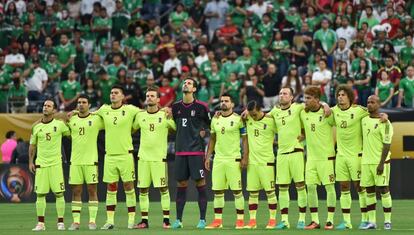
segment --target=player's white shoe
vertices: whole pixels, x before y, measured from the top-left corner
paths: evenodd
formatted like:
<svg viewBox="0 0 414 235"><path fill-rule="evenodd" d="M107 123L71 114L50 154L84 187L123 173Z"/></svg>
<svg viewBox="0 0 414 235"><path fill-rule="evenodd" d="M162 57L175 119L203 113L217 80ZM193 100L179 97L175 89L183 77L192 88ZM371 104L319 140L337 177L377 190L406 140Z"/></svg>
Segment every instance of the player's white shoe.
<svg viewBox="0 0 414 235"><path fill-rule="evenodd" d="M96 230L97 228L97 227L96 223L92 222L91 221L88 225L89 230Z"/></svg>
<svg viewBox="0 0 414 235"><path fill-rule="evenodd" d="M44 223L39 222L35 227L35 228L32 229L32 231L45 231L46 229Z"/></svg>
<svg viewBox="0 0 414 235"><path fill-rule="evenodd" d="M114 228L114 225L109 223L105 223L101 228L101 230L110 230Z"/></svg>
<svg viewBox="0 0 414 235"><path fill-rule="evenodd" d="M57 230L62 231L66 230L65 229L65 226L63 222L59 222L58 224L57 222Z"/></svg>
<svg viewBox="0 0 414 235"><path fill-rule="evenodd" d="M79 230L80 228L80 224L78 223L72 223L70 227L67 229L71 231Z"/></svg>

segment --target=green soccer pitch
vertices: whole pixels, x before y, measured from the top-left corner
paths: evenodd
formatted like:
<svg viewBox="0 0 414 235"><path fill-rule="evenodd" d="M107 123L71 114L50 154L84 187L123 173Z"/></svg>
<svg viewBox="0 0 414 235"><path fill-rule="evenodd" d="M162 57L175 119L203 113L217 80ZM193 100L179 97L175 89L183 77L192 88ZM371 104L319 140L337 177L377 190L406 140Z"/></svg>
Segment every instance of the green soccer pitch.
<svg viewBox="0 0 414 235"><path fill-rule="evenodd" d="M236 218L234 204L232 201L227 201L225 205L223 218L224 224L223 229L215 230L197 230L195 227L198 221L199 216L197 203L193 202L188 202L185 208L183 222L185 228L178 230L168 230L162 229L162 215L160 203L155 202L151 202L150 206L149 217L150 228L144 231L127 229L127 212L124 202L117 205L115 217L115 229L111 231L89 231L87 227L88 219L88 212L87 203L83 203L81 218L81 230L77 231L57 231L56 224L56 212L54 203L48 203L45 217L46 223L46 231L38 232L40 234L124 234L180 234L191 235L218 234L222 235L233 234L301 234L311 233L315 234L319 233L332 234L373 234L414 234L414 200L397 200L393 201L392 216L392 221L393 231L383 231L383 217L380 199L377 204L377 224L379 229L375 231L361 231L357 229L360 221L360 215L357 201L353 201L352 208L352 221L354 228L352 231L324 231L323 229L314 231L303 231L295 229L298 214L297 210L296 201L292 201L290 207L290 218L291 229L282 231L274 230L264 230L268 217L267 203L261 200L257 214L258 229L254 230L234 230L234 223ZM0 204L0 234L14 235L23 234L35 234L31 230L36 224L35 203L24 203L22 204ZM106 216L105 207L105 203L100 203L97 220L98 229L104 224ZM68 229L72 220L70 203L66 203L65 225ZM319 205L321 227L326 217L326 206L324 201L321 201ZM207 217L207 223L211 222L213 218L212 202L209 202ZM339 223L341 219L341 214L338 201L335 217L335 224ZM171 222L175 221L175 202L171 203ZM136 221L139 222L140 218L138 207L137 211ZM247 223L248 219L248 211L246 210L245 222ZM310 222L310 216L308 213L306 223ZM278 210L278 219L281 214Z"/></svg>

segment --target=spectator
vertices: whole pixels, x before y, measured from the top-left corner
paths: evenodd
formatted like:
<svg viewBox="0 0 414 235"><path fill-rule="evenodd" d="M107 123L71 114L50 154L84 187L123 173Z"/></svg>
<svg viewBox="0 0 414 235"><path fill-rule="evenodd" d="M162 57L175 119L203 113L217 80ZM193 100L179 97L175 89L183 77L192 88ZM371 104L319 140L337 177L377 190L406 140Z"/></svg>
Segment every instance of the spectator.
<svg viewBox="0 0 414 235"><path fill-rule="evenodd" d="M56 35L59 36L63 34L69 35L70 37L71 38L72 38L75 24L75 20L70 17L69 14L68 10L64 9L63 11L62 9L62 17L58 22L56 26Z"/></svg>
<svg viewBox="0 0 414 235"><path fill-rule="evenodd" d="M236 61L237 57L237 54L235 50L231 50L228 56L228 61L224 64L222 69L226 77L228 77L230 73L235 73L239 76L241 76L245 75L246 68L239 62Z"/></svg>
<svg viewBox="0 0 414 235"><path fill-rule="evenodd" d="M199 55L195 58L195 62L197 66L197 67L201 68L200 67L204 62L208 61L209 57L208 59L207 51L206 47L204 45L200 45L198 48L198 51Z"/></svg>
<svg viewBox="0 0 414 235"><path fill-rule="evenodd" d="M248 12L246 8L244 0L235 0L234 2L234 6L233 4L229 6L228 14L230 17L233 23L234 24L238 27L241 28L248 15Z"/></svg>
<svg viewBox="0 0 414 235"><path fill-rule="evenodd" d="M181 62L177 57L176 49L174 48L169 48L168 51L169 55L169 59L166 60L164 64L163 70L164 74L167 74L171 69L172 68L176 68L180 74L181 72Z"/></svg>
<svg viewBox="0 0 414 235"><path fill-rule="evenodd" d="M245 68L255 67L257 63L257 59L256 58L252 56L251 51L249 47L243 47L242 52L243 54L239 57L237 58L237 62L240 62L244 67Z"/></svg>
<svg viewBox="0 0 414 235"><path fill-rule="evenodd" d="M107 41L109 40L110 32L112 28L112 21L109 16L108 18L108 13L105 7L103 7L99 10L99 14L95 17L93 17L91 31L95 33L95 36L98 41L103 40Z"/></svg>
<svg viewBox="0 0 414 235"><path fill-rule="evenodd" d="M149 69L147 68L145 60L141 59L139 59L136 64L138 70L133 74L134 82L136 82L141 90L142 94L145 94L147 88L146 83L148 76L151 75L153 76L153 72Z"/></svg>
<svg viewBox="0 0 414 235"><path fill-rule="evenodd" d="M264 1L265 0L257 0L257 2L253 4L249 7L247 8L248 12L248 15L251 16L253 14L257 15L260 19L266 13L269 5L269 3Z"/></svg>
<svg viewBox="0 0 414 235"><path fill-rule="evenodd" d="M208 105L212 110L212 106L214 97L214 93L208 84L208 81L206 77L202 76L200 78L200 83L197 90L197 99L208 104Z"/></svg>
<svg viewBox="0 0 414 235"><path fill-rule="evenodd" d="M296 101L301 96L303 91L302 87L302 83L301 78L299 74L298 69L296 66L297 65L291 64L293 65L290 65L287 75L283 77L282 82L282 86L283 88L287 87L292 89L293 91L294 100ZM279 92L279 91L280 90L276 91Z"/></svg>
<svg viewBox="0 0 414 235"><path fill-rule="evenodd" d="M334 55L334 66L335 69L339 61L341 61L347 63L349 67L350 65L351 53L352 53L350 49L346 46L347 42L348 41L344 38L340 38L338 42L338 48L335 50Z"/></svg>
<svg viewBox="0 0 414 235"><path fill-rule="evenodd" d="M405 38L405 47L402 48L399 54L399 59L401 68L404 68L409 65L414 58L414 54L413 39L412 35L407 35Z"/></svg>
<svg viewBox="0 0 414 235"><path fill-rule="evenodd" d="M214 61L212 62L211 63L211 71L204 75L205 76L202 76L207 78L207 82L213 93L212 95L214 98L218 98L223 94L224 88L224 84L226 80L226 78L223 72L219 70L218 63Z"/></svg>
<svg viewBox="0 0 414 235"><path fill-rule="evenodd" d="M188 14L185 10L184 4L180 3L178 3L176 7L176 10L169 15L169 25L173 33L175 33L179 32L181 28L184 24L184 22L188 20L189 19L189 15Z"/></svg>
<svg viewBox="0 0 414 235"><path fill-rule="evenodd" d="M377 19L380 18L374 15L374 14L372 5L367 5L365 8L365 17L363 13L359 21L358 28L359 30L362 26L362 24L366 22L367 23L369 28L372 29L374 26L379 24L381 22Z"/></svg>
<svg viewBox="0 0 414 235"><path fill-rule="evenodd" d="M327 58L328 67L332 67L333 59L332 55L337 46L337 37L335 31L329 28L330 24L328 18L327 20L326 18L322 20L321 25L321 29L317 30L314 35L314 40L318 40L321 42L323 50L327 53L328 57Z"/></svg>
<svg viewBox="0 0 414 235"><path fill-rule="evenodd" d="M88 63L85 73L86 80L92 80L94 84L96 84L98 80L98 76L97 74L99 71L104 69L104 67L101 61L100 55L96 53L94 53L92 57L92 59L91 63Z"/></svg>
<svg viewBox="0 0 414 235"><path fill-rule="evenodd" d="M399 92L397 108L398 107L414 108L414 67L412 66L408 66L406 70L406 74L407 76L401 80L399 88Z"/></svg>
<svg viewBox="0 0 414 235"><path fill-rule="evenodd" d="M5 138L6 138L5 142L1 145L1 148L2 162L7 164L10 163L12 155L13 152L17 145L17 141L16 132L14 131L8 131L6 134Z"/></svg>
<svg viewBox="0 0 414 235"><path fill-rule="evenodd" d="M55 51L57 55L57 59L62 69L62 79L64 80L66 79L69 72L70 71L74 70L74 62L76 54L76 51L74 46L69 42L68 35L64 34L63 33L60 37L60 45L56 46Z"/></svg>
<svg viewBox="0 0 414 235"><path fill-rule="evenodd" d="M341 19L341 27L336 30L337 38L342 38L346 40L346 48L350 48L352 42L356 36L356 29L353 27L349 25L349 18L346 16L342 16Z"/></svg>
<svg viewBox="0 0 414 235"><path fill-rule="evenodd" d="M123 63L121 54L113 54L112 58L112 62L114 63L109 64L106 69L109 75L109 76L116 77L119 71L119 70L124 69L126 72L127 68L126 65Z"/></svg>
<svg viewBox="0 0 414 235"><path fill-rule="evenodd" d="M278 68L280 74L285 75L287 72L289 64L288 58L291 51L290 49L290 45L288 41L282 38L282 34L279 30L275 33L275 37L271 47L274 52L274 57L276 61L276 64Z"/></svg>
<svg viewBox="0 0 414 235"><path fill-rule="evenodd" d="M263 106L263 98L265 94L264 89L264 87L262 83L260 83L257 76L252 76L250 80L245 81L243 90L241 88L240 95L240 99L244 107L248 104L247 103L253 100L257 102L262 108Z"/></svg>
<svg viewBox="0 0 414 235"><path fill-rule="evenodd" d="M20 71L19 70L15 70L13 74L13 82L8 94L8 100L10 105L11 113L26 113L27 111L26 103L27 95L27 91L23 83L23 82Z"/></svg>
<svg viewBox="0 0 414 235"><path fill-rule="evenodd" d="M70 71L68 75L68 80L62 82L60 86L59 95L59 96L61 104L60 110L70 111L76 108L77 103L77 99L79 96L81 92L81 87L80 82L76 81L77 75L74 71Z"/></svg>
<svg viewBox="0 0 414 235"><path fill-rule="evenodd" d="M174 89L170 86L170 80L166 77L163 76L161 80L162 81L161 85L162 84L159 91L160 93L160 103L161 107L170 107L175 100L175 93Z"/></svg>
<svg viewBox="0 0 414 235"><path fill-rule="evenodd" d="M229 16L227 16L225 20L225 24L223 26L218 29L217 34L218 37L223 37L224 39L231 40L239 35L239 33L238 29L236 25L234 25L232 18Z"/></svg>
<svg viewBox="0 0 414 235"><path fill-rule="evenodd" d="M332 72L327 68L327 64L326 60L322 59L321 59L318 64L318 70L312 74L312 85L320 86L322 95L320 100L324 101L328 103L330 102L329 97L330 99L330 83L332 79Z"/></svg>
<svg viewBox="0 0 414 235"><path fill-rule="evenodd" d="M121 57L121 61L125 64L126 62L126 58L121 48L120 41L116 40L113 40L112 43L111 51L107 53L106 57L105 58L105 65L107 65L115 62L113 60L115 56L119 56Z"/></svg>
<svg viewBox="0 0 414 235"><path fill-rule="evenodd" d="M49 36L53 38L55 30L56 30L56 26L59 20L56 16L54 11L52 7L50 6L49 5L46 9L46 13L43 17L41 21L41 33L43 37L47 37Z"/></svg>
<svg viewBox="0 0 414 235"><path fill-rule="evenodd" d="M31 27L30 23L24 23L23 26L23 30L22 35L21 33L19 37L18 35L17 42L21 45L22 45L27 42L30 45L36 44L37 40L35 39L37 39L34 33L33 34L31 30L32 26Z"/></svg>
<svg viewBox="0 0 414 235"><path fill-rule="evenodd" d="M11 78L8 72L3 70L0 70L0 113L6 113L8 109L7 110L8 103L8 99L9 85L11 81Z"/></svg>
<svg viewBox="0 0 414 235"><path fill-rule="evenodd" d="M266 74L263 78L262 81L264 93L263 103L264 109L264 111L269 111L277 104L278 100L278 95L282 81L282 79L281 75L278 70L277 72L276 66L275 64L271 64L268 66L268 70Z"/></svg>
<svg viewBox="0 0 414 235"><path fill-rule="evenodd" d="M82 92L82 94L86 94L89 98L90 110L97 110L97 109L100 105L99 101L98 92L95 88L95 82L91 79L87 79L85 88Z"/></svg>
<svg viewBox="0 0 414 235"><path fill-rule="evenodd" d="M112 14L112 25L111 36L112 36L117 40L121 40L124 34L126 34L128 29L128 23L131 18L131 16L129 12L124 8L123 1L121 0L115 0L115 10Z"/></svg>
<svg viewBox="0 0 414 235"><path fill-rule="evenodd" d="M12 38L12 33L13 29L12 25L6 22L3 14L0 14L0 48L4 48L8 47L10 42Z"/></svg>
<svg viewBox="0 0 414 235"><path fill-rule="evenodd" d="M11 53L6 55L5 60L5 64L6 64L14 68L23 68L23 67L26 62L25 58L23 54L19 53L19 45L17 42L13 42L10 47L11 51Z"/></svg>
<svg viewBox="0 0 414 235"><path fill-rule="evenodd" d="M388 73L390 81L393 83L396 88L398 88L399 83L402 76L401 69L398 67L394 65L394 58L393 56L389 56L385 58L385 66L381 68L378 72L378 74L381 73L382 70L384 70Z"/></svg>
<svg viewBox="0 0 414 235"><path fill-rule="evenodd" d="M388 36L391 40L395 38L396 37L398 28L399 28L401 23L399 19L395 16L394 8L392 7L387 7L387 18L382 20L381 23L382 24L383 24L387 23L391 25L391 30L388 32Z"/></svg>
<svg viewBox="0 0 414 235"><path fill-rule="evenodd" d="M125 82L123 83L125 99L124 101L125 103L134 105L138 107L143 107L143 103L142 100L146 100L142 92L142 88L140 88L138 84L134 81L134 77L131 75L127 75L126 78Z"/></svg>
<svg viewBox="0 0 414 235"><path fill-rule="evenodd" d="M388 108L392 108L392 104L391 100L394 94L394 86L390 80L388 78L388 74L384 69L379 75L380 80L377 84L376 88L375 89L375 93L379 98L381 103L381 107Z"/></svg>
<svg viewBox="0 0 414 235"><path fill-rule="evenodd" d="M57 62L57 58L56 53L52 52L49 56L49 60L42 66L48 75L48 84L46 90L49 94L53 97L58 94L60 81L61 81L61 76L62 70L61 65Z"/></svg>
<svg viewBox="0 0 414 235"><path fill-rule="evenodd" d="M223 0L210 0L207 4L204 10L204 14L207 20L206 19L208 30L208 34L210 41L211 41L216 30L224 24L226 14L229 8L229 6L227 2ZM264 0L260 0L258 1L262 1Z"/></svg>
<svg viewBox="0 0 414 235"><path fill-rule="evenodd" d="M359 62L359 67L358 71L354 74L353 79L354 77L354 83L358 92L359 104L366 107L368 98L371 94L370 82L371 78L371 74L369 64L367 60L362 58Z"/></svg>
<svg viewBox="0 0 414 235"><path fill-rule="evenodd" d="M10 162L12 164L28 164L29 160L29 155L28 157L29 149L29 142L24 140L20 138L18 139L17 140L17 145L12 154L12 158Z"/></svg>
<svg viewBox="0 0 414 235"><path fill-rule="evenodd" d="M348 63L347 63L343 61L338 61L336 68L336 72L334 76L334 80L333 83L335 87L335 90L338 85L340 85L347 84L348 82L352 77L350 73L349 72L349 68Z"/></svg>
<svg viewBox="0 0 414 235"><path fill-rule="evenodd" d="M237 74L233 72L229 74L229 78L225 85L224 93L228 93L232 98L235 104L235 107L239 106L241 101L240 98L241 85L241 81L237 79Z"/></svg>
<svg viewBox="0 0 414 235"><path fill-rule="evenodd" d="M108 75L108 73L103 69L97 72L97 74L99 79L97 88L99 88L99 92L98 94L100 98L100 103L103 104L111 104L110 97L110 93L112 86L118 83L117 79Z"/></svg>
<svg viewBox="0 0 414 235"><path fill-rule="evenodd" d="M26 85L28 92L28 96L29 104L30 108L28 108L28 112L34 112L33 108L39 108L45 97L43 93L47 86L48 76L45 70L40 67L40 63L39 58L34 58L29 68L24 71L23 75L26 79L25 85Z"/></svg>
<svg viewBox="0 0 414 235"><path fill-rule="evenodd" d="M145 39L143 35L143 31L141 27L139 26L138 25L135 29L135 31L134 36L130 37L129 37L125 40L124 44L129 55L130 55L132 50L140 50L143 48L145 41Z"/></svg>

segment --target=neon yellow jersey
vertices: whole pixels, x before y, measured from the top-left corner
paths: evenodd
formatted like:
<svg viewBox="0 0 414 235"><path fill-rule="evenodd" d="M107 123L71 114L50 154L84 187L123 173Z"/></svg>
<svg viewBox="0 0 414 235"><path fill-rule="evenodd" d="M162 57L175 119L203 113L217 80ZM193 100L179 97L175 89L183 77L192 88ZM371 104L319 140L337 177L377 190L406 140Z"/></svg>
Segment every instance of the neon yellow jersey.
<svg viewBox="0 0 414 235"><path fill-rule="evenodd" d="M337 157L358 157L358 155L362 153L362 135L361 120L369 114L366 109L361 106L357 105L352 105L346 110L341 110L338 105L332 108L336 129L337 151Z"/></svg>
<svg viewBox="0 0 414 235"><path fill-rule="evenodd" d="M273 118L276 124L276 127L278 131L278 155L280 154L292 152L296 148L303 149L303 144L298 141L298 136L300 136L302 127L300 116L301 111L304 109L304 105L302 104L293 103L288 109L283 109L275 107L271 110L270 114Z"/></svg>
<svg viewBox="0 0 414 235"><path fill-rule="evenodd" d="M312 112L311 111L307 112L304 109L301 113L301 118L305 131L306 138L307 158L308 161L313 161L328 160L328 158L335 156L334 144L333 133L334 120L332 114L328 117L324 117L324 111L321 107L318 111Z"/></svg>
<svg viewBox="0 0 414 235"><path fill-rule="evenodd" d="M140 160L149 161L161 161L165 160L167 155L168 139L168 133L169 129L175 130L176 126L173 119L168 119L164 110L160 110L155 113L150 113L146 111L142 111L138 113L133 126L134 129L140 129L141 133L140 138L140 143L138 156Z"/></svg>
<svg viewBox="0 0 414 235"><path fill-rule="evenodd" d="M39 165L42 167L46 167L51 166L62 163L62 157L61 153L62 143L62 136L70 136L70 130L62 120L53 119L47 123L39 122L33 126L31 135L30 140L30 144L37 146L37 157L35 161L35 165Z"/></svg>
<svg viewBox="0 0 414 235"><path fill-rule="evenodd" d="M383 144L391 144L393 133L393 126L389 121L385 123L381 123L379 118L372 118L368 116L362 119L363 146L363 154L361 164L379 164L381 159ZM390 151L387 156L386 160L390 160L391 152Z"/></svg>
<svg viewBox="0 0 414 235"><path fill-rule="evenodd" d="M105 149L107 155L124 155L129 153L133 151L132 138L131 136L133 124L137 113L141 110L133 105L123 105L117 109L113 109L110 105L103 105L96 113L103 119L105 130Z"/></svg>
<svg viewBox="0 0 414 235"><path fill-rule="evenodd" d="M95 114L90 114L86 117L80 117L77 115L71 117L68 123L68 125L71 131L72 144L71 159L71 165L95 165L98 161L97 139L98 137L99 131L104 129L103 121L102 121L101 117Z"/></svg>
<svg viewBox="0 0 414 235"><path fill-rule="evenodd" d="M243 122L240 116L234 113L228 116L224 116L214 117L211 122L211 133L216 133L215 154L214 160L229 160L240 159L241 157L240 139L241 135L246 135L246 130Z"/></svg>
<svg viewBox="0 0 414 235"><path fill-rule="evenodd" d="M275 137L276 131L276 125L271 115L265 115L261 120L255 120L249 116L246 122L246 128L248 137L249 151L249 164L258 165L265 165L268 163L275 163L275 158L273 150L273 145Z"/></svg>

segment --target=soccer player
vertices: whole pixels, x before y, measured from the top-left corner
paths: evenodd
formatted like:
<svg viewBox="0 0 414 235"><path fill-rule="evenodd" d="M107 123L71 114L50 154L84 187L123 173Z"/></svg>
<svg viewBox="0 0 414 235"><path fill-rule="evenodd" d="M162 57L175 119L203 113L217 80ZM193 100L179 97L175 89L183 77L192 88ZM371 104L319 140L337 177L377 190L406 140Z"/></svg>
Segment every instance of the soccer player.
<svg viewBox="0 0 414 235"><path fill-rule="evenodd" d="M293 103L293 90L290 88L282 88L279 93L279 100L280 106L272 109L270 113L274 120L278 131L278 148L276 170L276 183L279 187L279 200L281 211L281 222L275 227L278 229L286 229L290 227L288 216L288 211L290 198L289 193L289 186L292 180L294 181L298 197L299 217L297 225L297 229L304 229L305 225L306 208L307 200L307 193L305 187L304 176L305 174L304 149L303 145L298 137L302 135L301 131L302 127L300 116L301 112L304 108L304 104Z"/></svg>
<svg viewBox="0 0 414 235"><path fill-rule="evenodd" d="M107 220L101 229L106 230L114 228L114 221L115 209L117 202L117 196L118 182L121 177L123 184L126 197L126 204L128 211L128 228L133 230L134 226L136 201L136 196L134 187L135 173L132 139L131 134L134 120L140 109L132 105L123 105L122 102L125 98L123 86L116 85L112 87L110 95L111 105L103 105L96 113L103 119L105 131L105 148L106 152L105 156L103 182L107 183L106 209L107 211Z"/></svg>
<svg viewBox="0 0 414 235"><path fill-rule="evenodd" d="M196 80L189 78L185 79L182 87L183 95L183 99L172 105L172 114L177 127L175 147L176 152L175 163L175 176L177 181L176 212L177 219L172 226L172 228L178 229L183 227L182 220L183 212L186 201L186 192L190 176L195 181L198 193L198 204L200 212L200 220L196 228L205 228L206 223L205 219L207 204L205 181L204 161L205 147L204 141L205 129L209 128L210 122L210 114L207 104L199 101L194 98L194 94L196 91Z"/></svg>
<svg viewBox="0 0 414 235"><path fill-rule="evenodd" d="M336 201L334 165L335 154L333 134L332 126L334 125L334 120L332 114L328 117L324 117L324 112L320 103L321 91L319 87L312 86L305 88L305 110L302 110L300 115L304 128L307 145L307 159L305 171L305 181L308 191L308 203L311 213L312 222L304 228L307 230L319 229L318 203L317 186L322 183L325 187L327 195L327 199L328 215L325 229L330 230L334 228L333 223Z"/></svg>
<svg viewBox="0 0 414 235"><path fill-rule="evenodd" d="M205 164L206 169L210 171L210 161L215 151L214 160L212 167L212 189L214 192L214 211L215 217L213 222L205 228L209 229L222 228L222 212L225 202L224 195L224 191L229 188L233 192L237 217L235 229L244 229L244 199L242 191L241 174L241 168L246 168L248 161L248 146L246 130L243 121L240 116L233 112L234 103L230 95L224 94L220 97L221 115L213 118L211 124L211 134ZM240 137L242 140L242 157L240 145Z"/></svg>
<svg viewBox="0 0 414 235"><path fill-rule="evenodd" d="M266 229L273 229L276 225L276 216L277 200L275 192L275 158L273 150L273 146L276 130L276 126L272 116L265 114L261 109L260 105L255 101L250 101L247 106L248 114L247 118L245 122L248 137L249 159L247 167L247 190L249 193L249 209L250 219L249 224L244 227L246 228L253 229L257 228L256 215L259 199L259 192L262 188L266 193L269 211L269 220Z"/></svg>
<svg viewBox="0 0 414 235"><path fill-rule="evenodd" d="M56 207L58 220L57 225L57 230L65 230L64 221L65 203L64 194L65 188L62 164L61 148L62 136L70 136L70 131L63 121L54 119L54 115L57 107L53 100L46 100L43 105L43 116L41 120L33 125L30 141L29 152L29 168L32 173L35 173L35 191L37 195L36 205L36 209L38 220L38 224L31 231L42 231L46 229L44 222L45 220L46 196L50 190L55 194L56 200ZM37 152L37 157L35 161L33 160Z"/></svg>
<svg viewBox="0 0 414 235"><path fill-rule="evenodd" d="M379 112L380 104L379 96L370 96L368 99L367 105L369 116L362 119L363 153L361 163L361 186L365 187L367 192L367 203L368 223L360 229L376 229L376 189L381 193L382 204L384 213L384 229L389 230L391 229L391 215L392 201L389 189L390 167L390 149L393 133L393 125L388 121L384 123L380 121L380 116Z"/></svg>
<svg viewBox="0 0 414 235"><path fill-rule="evenodd" d="M346 85L342 85L337 88L336 93L337 105L332 108L336 127L337 151L335 166L336 180L339 182L341 194L340 199L340 203L343 215L343 222L335 228L339 230L352 229L351 218L350 213L352 201L350 190L350 182L352 181L358 193L361 213L362 214L360 227L364 226L367 220L366 217L366 193L364 188L360 187L362 147L362 135L361 120L368 115L366 109L358 105L353 105L354 101L354 94L352 88Z"/></svg>
<svg viewBox="0 0 414 235"><path fill-rule="evenodd" d="M89 197L89 230L96 230L96 217L98 209L97 184L98 182L98 161L97 140L99 132L104 128L102 120L100 116L93 114L89 112L90 103L87 95L81 94L77 100L78 114L71 117L67 124L71 131L72 144L70 172L69 175L69 183L72 188L72 208L73 222L69 230L78 230L80 227L80 215L82 207L82 194L83 184L86 183Z"/></svg>
<svg viewBox="0 0 414 235"><path fill-rule="evenodd" d="M165 111L159 109L160 96L158 87L154 86L148 88L146 94L146 101L147 107L146 111L140 112L136 117L133 128L141 130L139 151L138 156L138 175L139 201L141 210L142 220L136 227L140 229L149 228L148 219L149 200L148 193L152 182L155 188L159 188L161 196L161 204L163 212L163 228L170 228L169 216L170 210L170 196L168 188L168 168L166 158L167 154L168 136L168 131L176 129L174 120L167 118ZM157 146L153 147L156 142Z"/></svg>

